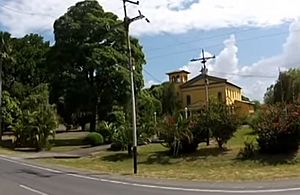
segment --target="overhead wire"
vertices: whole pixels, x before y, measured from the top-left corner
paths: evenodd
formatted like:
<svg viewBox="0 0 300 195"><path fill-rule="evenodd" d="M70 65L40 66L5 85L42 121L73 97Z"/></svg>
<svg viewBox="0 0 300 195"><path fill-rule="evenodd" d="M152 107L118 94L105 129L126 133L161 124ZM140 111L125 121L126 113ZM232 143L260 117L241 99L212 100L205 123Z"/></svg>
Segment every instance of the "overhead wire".
<svg viewBox="0 0 300 195"><path fill-rule="evenodd" d="M29 12L21 10L16 9L9 7L6 5L0 2L0 7L4 8L5 9L19 14L35 16L41 16L46 17L57 18L54 16L49 14L37 13L33 12Z"/></svg>
<svg viewBox="0 0 300 195"><path fill-rule="evenodd" d="M205 48L205 49L209 48L213 48L221 46L223 46L223 43L219 43L217 44L209 45L200 47L196 47L189 49L180 51L172 52L165 54L161 55L151 56L147 59L149 60L160 59L164 57L175 55L186 53L192 52L198 50L202 49L200 48ZM257 39L269 37L273 37L281 35L283 35L289 32L290 31L285 31L283 32L275 33L263 35L257 36L252 37L243 39L237 39L236 42L243 42L252 40ZM296 30L293 32L297 31L300 31L300 29Z"/></svg>
<svg viewBox="0 0 300 195"><path fill-rule="evenodd" d="M165 49L168 47L182 45L186 45L197 42L197 41L206 40L210 40L215 39L220 37L224 37L233 34L238 34L242 32L246 32L255 31L259 29L243 29L241 30L237 30L225 33L223 33L211 36L206 36L199 38L186 41L180 41L180 42L176 39L171 36L166 36L171 39L171 38L177 42L179 42L179 44L170 44L165 46L153 48L149 48L148 52L160 50Z"/></svg>
<svg viewBox="0 0 300 195"><path fill-rule="evenodd" d="M162 81L158 79L145 68L142 70L155 81L161 83L162 83Z"/></svg>

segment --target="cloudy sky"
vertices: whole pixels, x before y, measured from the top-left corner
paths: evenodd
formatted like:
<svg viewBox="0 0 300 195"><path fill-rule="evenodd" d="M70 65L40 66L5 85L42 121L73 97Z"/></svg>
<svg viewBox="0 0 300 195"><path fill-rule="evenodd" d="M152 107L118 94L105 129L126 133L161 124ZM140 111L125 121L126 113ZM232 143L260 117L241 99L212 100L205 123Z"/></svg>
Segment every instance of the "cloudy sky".
<svg viewBox="0 0 300 195"><path fill-rule="evenodd" d="M165 73L171 71L181 69L189 70L192 78L199 73L201 64L188 62L193 58L199 57L202 48L206 50L206 55L216 55L216 59L208 63L209 74L228 78L232 82L241 86L244 94L252 99L262 100L266 88L276 80L279 70L300 66L300 55L296 55L300 48L300 10L300 1L296 0L270 0L140 0L140 6L129 6L129 15L135 17L139 8L151 21L150 25L144 21L138 21L131 26L131 34L139 38L144 47L144 51L147 57L147 63L145 67L145 84L148 85L161 82L167 79ZM67 8L75 4L78 0L0 0L0 30L8 31L14 36L19 37L32 32L42 34L46 40L53 40L52 26L55 19L66 12ZM104 9L116 13L119 17L123 17L121 0L98 0Z"/></svg>

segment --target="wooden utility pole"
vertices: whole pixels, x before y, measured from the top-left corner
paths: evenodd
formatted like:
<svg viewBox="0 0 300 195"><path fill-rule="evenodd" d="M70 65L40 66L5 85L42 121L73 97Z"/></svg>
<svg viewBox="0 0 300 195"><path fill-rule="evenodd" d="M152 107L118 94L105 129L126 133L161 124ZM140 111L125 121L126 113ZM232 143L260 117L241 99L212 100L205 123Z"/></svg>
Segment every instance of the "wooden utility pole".
<svg viewBox="0 0 300 195"><path fill-rule="evenodd" d="M191 62L202 61L200 62L204 65L203 66L201 70L201 74L204 76L205 86L205 97L206 109L208 112L209 102L209 90L208 92L209 84L208 78L207 76L208 70L206 66L207 59L208 60L216 58L214 57L216 56L206 57L205 58L204 51L202 48L202 57L198 58L195 58L191 60ZM207 145L209 145L209 129L207 129Z"/></svg>
<svg viewBox="0 0 300 195"><path fill-rule="evenodd" d="M139 1L123 0L124 15L124 25L125 29L127 46L128 62L128 67L130 70L131 89L132 109L132 117L133 137L133 162L134 174L137 174L137 138L136 119L136 105L135 96L134 77L134 72L135 68L132 62L132 58L131 47L129 31L129 27L132 22L145 18L148 23L149 21L144 15L143 16L139 10L139 16L132 18L127 17L127 12L126 3L130 3L135 5L139 5Z"/></svg>

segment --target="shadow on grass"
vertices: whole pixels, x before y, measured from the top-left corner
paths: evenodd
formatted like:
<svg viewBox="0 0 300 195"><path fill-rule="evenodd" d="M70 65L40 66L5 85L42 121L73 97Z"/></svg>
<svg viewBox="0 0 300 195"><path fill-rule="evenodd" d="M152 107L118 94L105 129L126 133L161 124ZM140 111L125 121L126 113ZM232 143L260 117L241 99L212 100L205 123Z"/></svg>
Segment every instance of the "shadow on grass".
<svg viewBox="0 0 300 195"><path fill-rule="evenodd" d="M263 165L275 165L273 166L280 165L289 164L293 164L297 163L297 153L283 154L273 154L275 155L267 154L261 154L257 152L251 157L247 158L242 158L238 156L235 160L240 161L253 161L259 163Z"/></svg>
<svg viewBox="0 0 300 195"><path fill-rule="evenodd" d="M149 154L149 156L143 161L139 163L142 164L156 164L167 165L177 163L180 161L175 162L171 162L171 159L176 159L171 156L170 157L170 152L166 151L162 151L160 152L155 152L151 154Z"/></svg>
<svg viewBox="0 0 300 195"><path fill-rule="evenodd" d="M206 159L206 158L211 156L215 157L223 155L226 155L230 150L226 148L221 149L217 147L210 147L206 148L201 148L195 152L190 154L187 154L183 155L183 158L187 161L195 161L201 159Z"/></svg>
<svg viewBox="0 0 300 195"><path fill-rule="evenodd" d="M229 150L225 149L220 149L216 147L212 147L214 148L202 148L193 153L180 155L177 157L172 156L172 154L168 151L161 151L153 152L146 154L141 154L139 162L139 164L144 164L148 165L155 164L166 165L175 164L179 163L183 161L195 161L201 159L205 159L210 156L216 156L223 155L227 154ZM116 162L121 161L121 162L132 158L132 156L128 155L129 154L125 152L123 153L119 153L108 155L101 158L101 159L105 161Z"/></svg>
<svg viewBox="0 0 300 195"><path fill-rule="evenodd" d="M50 140L50 143L54 145L52 146L77 146L86 145L86 144L83 139L84 138L79 138L77 139L60 139Z"/></svg>
<svg viewBox="0 0 300 195"><path fill-rule="evenodd" d="M106 161L115 162L127 160L132 158L133 157L127 154L129 153L115 153L117 154L108 155L101 158L102 160Z"/></svg>

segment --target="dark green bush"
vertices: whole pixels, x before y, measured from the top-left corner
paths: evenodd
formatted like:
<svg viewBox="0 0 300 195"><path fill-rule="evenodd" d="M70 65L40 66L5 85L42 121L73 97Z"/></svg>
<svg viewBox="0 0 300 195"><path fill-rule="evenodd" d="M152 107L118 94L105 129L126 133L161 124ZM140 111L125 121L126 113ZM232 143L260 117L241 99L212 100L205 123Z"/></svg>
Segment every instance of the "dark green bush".
<svg viewBox="0 0 300 195"><path fill-rule="evenodd" d="M103 136L100 134L96 132L93 132L89 133L85 139L86 143L91 145L94 146L98 146L103 144L104 143Z"/></svg>

